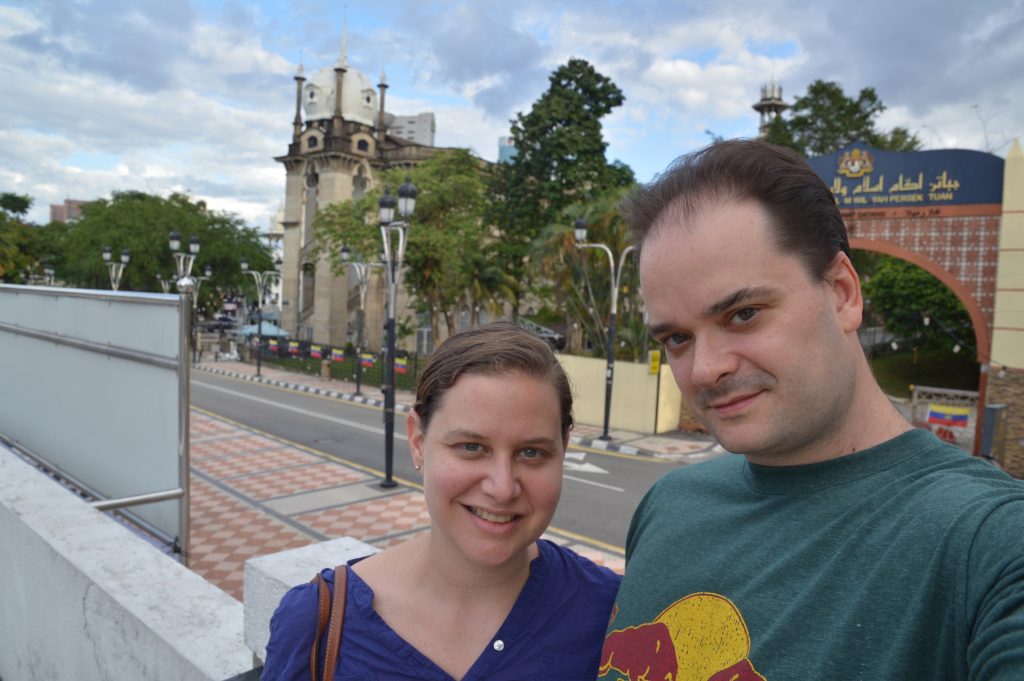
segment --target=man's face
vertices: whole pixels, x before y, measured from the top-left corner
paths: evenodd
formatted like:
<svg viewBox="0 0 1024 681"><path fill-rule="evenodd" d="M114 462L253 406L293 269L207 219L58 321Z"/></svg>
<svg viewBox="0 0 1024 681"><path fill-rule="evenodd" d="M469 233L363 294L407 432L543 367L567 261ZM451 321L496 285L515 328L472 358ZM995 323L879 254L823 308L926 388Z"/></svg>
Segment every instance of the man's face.
<svg viewBox="0 0 1024 681"><path fill-rule="evenodd" d="M651 333L663 346L676 381L694 413L729 451L745 454L752 462L771 465L801 464L833 457L838 433L846 421L857 375L847 334L859 324L859 293L851 304L852 286L860 286L845 256L839 256L833 268L842 281L814 282L799 257L781 251L772 241L767 213L754 202L733 202L699 212L683 224L672 207L665 211L644 243L639 265L641 282ZM851 307L857 307L855 324Z"/></svg>

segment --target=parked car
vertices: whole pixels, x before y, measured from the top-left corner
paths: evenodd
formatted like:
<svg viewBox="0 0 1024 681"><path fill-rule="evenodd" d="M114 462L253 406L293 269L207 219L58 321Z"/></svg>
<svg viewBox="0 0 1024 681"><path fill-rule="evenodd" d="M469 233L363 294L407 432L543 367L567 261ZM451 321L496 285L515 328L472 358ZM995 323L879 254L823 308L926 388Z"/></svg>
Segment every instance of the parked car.
<svg viewBox="0 0 1024 681"><path fill-rule="evenodd" d="M520 317L518 321L519 325L531 331L536 335L549 343L554 350L561 351L565 349L566 345L566 338L563 334L525 318Z"/></svg>

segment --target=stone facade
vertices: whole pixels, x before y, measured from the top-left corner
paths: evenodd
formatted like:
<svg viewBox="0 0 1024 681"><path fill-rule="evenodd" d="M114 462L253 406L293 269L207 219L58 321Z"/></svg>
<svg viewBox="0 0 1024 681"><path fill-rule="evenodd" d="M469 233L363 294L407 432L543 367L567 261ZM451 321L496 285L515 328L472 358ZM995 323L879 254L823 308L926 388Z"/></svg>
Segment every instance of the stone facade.
<svg viewBox="0 0 1024 681"><path fill-rule="evenodd" d="M1005 419L1005 430L997 429L993 445L993 452L1001 466L1013 476L1024 479L1024 370L1016 369L1007 369L1001 372L993 369L988 381L988 404L1007 404Z"/></svg>

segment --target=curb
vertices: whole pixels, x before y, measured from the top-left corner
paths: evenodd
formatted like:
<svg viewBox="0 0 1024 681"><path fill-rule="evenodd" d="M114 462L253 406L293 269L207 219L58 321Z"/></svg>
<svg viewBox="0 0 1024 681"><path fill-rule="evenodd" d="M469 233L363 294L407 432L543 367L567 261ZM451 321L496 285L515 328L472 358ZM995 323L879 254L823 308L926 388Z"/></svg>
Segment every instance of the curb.
<svg viewBox="0 0 1024 681"><path fill-rule="evenodd" d="M298 383L276 380L230 370L198 365L193 365L191 369L251 382L264 384L299 392L333 398L371 406L383 408L385 402L381 399L374 399L352 393L314 387ZM570 436L570 442L577 446L628 455L658 458L667 458L666 454L623 444L619 444L596 438ZM409 413L412 409L411 405L396 402L395 409L396 413Z"/></svg>

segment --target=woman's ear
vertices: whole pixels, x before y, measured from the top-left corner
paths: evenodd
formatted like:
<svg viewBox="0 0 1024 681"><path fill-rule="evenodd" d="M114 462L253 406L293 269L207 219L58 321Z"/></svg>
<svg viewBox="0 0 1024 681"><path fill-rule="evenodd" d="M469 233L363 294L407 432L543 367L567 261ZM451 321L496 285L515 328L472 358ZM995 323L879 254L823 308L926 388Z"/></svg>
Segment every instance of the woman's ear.
<svg viewBox="0 0 1024 681"><path fill-rule="evenodd" d="M411 458L413 463L417 470L421 470L423 465L423 440L424 436L423 432L421 419L415 410L409 412L406 421L406 428Z"/></svg>

